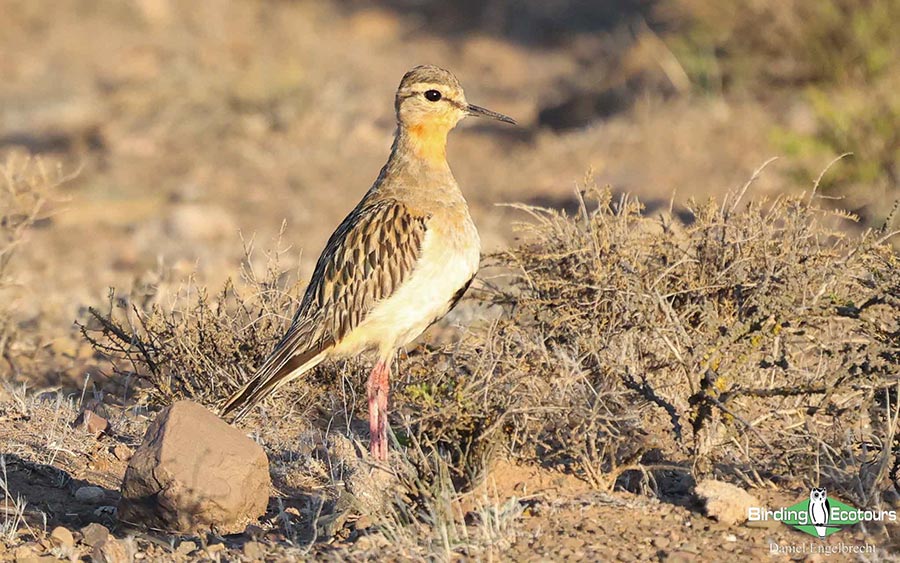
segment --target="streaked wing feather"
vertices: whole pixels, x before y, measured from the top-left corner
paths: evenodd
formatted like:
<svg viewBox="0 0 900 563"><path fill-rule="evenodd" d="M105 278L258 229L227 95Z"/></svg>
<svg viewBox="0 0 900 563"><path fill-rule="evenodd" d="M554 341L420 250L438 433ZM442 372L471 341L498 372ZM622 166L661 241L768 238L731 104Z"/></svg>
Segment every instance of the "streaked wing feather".
<svg viewBox="0 0 900 563"><path fill-rule="evenodd" d="M228 400L221 409L223 416L239 408L237 419L243 417L255 404L283 384L284 378L300 376L296 369L332 347L363 322L374 306L391 295L408 277L418 261L425 235L427 217L413 215L401 202L382 200L368 205L364 203L347 216L332 235L319 259L303 300L287 332L251 380Z"/></svg>
<svg viewBox="0 0 900 563"><path fill-rule="evenodd" d="M348 216L331 237L317 264L312 280L294 320L294 327L315 318L314 340L323 339L338 343L351 331L363 322L375 304L388 297L406 280L419 258L426 231L426 217L413 215L402 203L384 199Z"/></svg>

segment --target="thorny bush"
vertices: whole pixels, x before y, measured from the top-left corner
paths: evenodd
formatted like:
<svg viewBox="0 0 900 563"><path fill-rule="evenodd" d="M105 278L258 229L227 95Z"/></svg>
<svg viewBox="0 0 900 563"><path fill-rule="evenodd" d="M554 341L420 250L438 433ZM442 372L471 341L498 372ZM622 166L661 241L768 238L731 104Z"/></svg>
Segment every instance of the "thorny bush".
<svg viewBox="0 0 900 563"><path fill-rule="evenodd" d="M627 475L653 480L655 469L672 469L675 463L699 477L712 473L753 484L771 481L822 483L867 502L897 472L898 368L900 364L900 278L897 274L898 256L887 242L891 234L882 229L851 236L829 226L853 217L817 208L815 193L744 204L748 184L720 202L690 203L681 222L664 213L658 218L645 215L639 201L590 186L580 193L580 211L574 218L552 210L521 207L531 215L525 243L490 259L514 272L516 281L496 291L492 302L504 305L509 313L489 326L471 331L454 350L441 352L443 364L427 353L413 362L417 382L403 391L425 433L474 464L497 443L546 463L564 463L598 486L613 487Z"/></svg>

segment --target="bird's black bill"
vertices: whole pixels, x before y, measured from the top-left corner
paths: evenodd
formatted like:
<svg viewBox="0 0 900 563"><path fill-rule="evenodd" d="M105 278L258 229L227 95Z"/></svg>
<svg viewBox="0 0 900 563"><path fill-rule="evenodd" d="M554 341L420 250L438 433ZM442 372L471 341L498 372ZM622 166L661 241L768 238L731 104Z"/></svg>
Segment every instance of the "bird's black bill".
<svg viewBox="0 0 900 563"><path fill-rule="evenodd" d="M518 123L513 118L487 109L476 105L468 104L467 109L468 115L479 117L486 117L515 125Z"/></svg>

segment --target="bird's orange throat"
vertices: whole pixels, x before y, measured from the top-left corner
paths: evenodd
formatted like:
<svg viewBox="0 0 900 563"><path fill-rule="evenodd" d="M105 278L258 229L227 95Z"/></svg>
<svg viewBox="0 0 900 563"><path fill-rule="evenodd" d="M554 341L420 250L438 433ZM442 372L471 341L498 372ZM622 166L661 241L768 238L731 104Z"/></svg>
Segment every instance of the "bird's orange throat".
<svg viewBox="0 0 900 563"><path fill-rule="evenodd" d="M446 146L448 133L451 128L449 124L438 122L425 122L412 125L407 128L411 149L418 158L435 165L444 164L446 160Z"/></svg>

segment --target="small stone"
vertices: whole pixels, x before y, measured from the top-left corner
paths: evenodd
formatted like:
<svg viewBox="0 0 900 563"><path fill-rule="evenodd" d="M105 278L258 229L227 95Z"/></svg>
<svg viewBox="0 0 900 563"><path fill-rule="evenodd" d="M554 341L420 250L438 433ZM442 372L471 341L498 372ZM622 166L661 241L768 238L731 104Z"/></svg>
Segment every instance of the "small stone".
<svg viewBox="0 0 900 563"><path fill-rule="evenodd" d="M695 494L704 501L707 516L727 525L735 525L745 522L748 518L749 508L761 506L759 502L755 497L739 487L725 482L708 479L697 484L695 488Z"/></svg>
<svg viewBox="0 0 900 563"><path fill-rule="evenodd" d="M75 499L82 503L91 504L99 504L104 498L105 492L102 488L94 486L84 486L78 488L75 492Z"/></svg>
<svg viewBox="0 0 900 563"><path fill-rule="evenodd" d="M176 553L180 555L188 555L197 549L197 544L192 541L187 540L181 542L176 549Z"/></svg>
<svg viewBox="0 0 900 563"><path fill-rule="evenodd" d="M725 534L723 538L725 542L737 542L737 536L733 534L729 533L730 534Z"/></svg>
<svg viewBox="0 0 900 563"><path fill-rule="evenodd" d="M95 547L92 552L92 561L95 563L126 563L129 561L128 550L125 544L121 541L114 538L113 537Z"/></svg>
<svg viewBox="0 0 900 563"><path fill-rule="evenodd" d="M55 546L64 549L71 549L74 545L75 542L72 534L66 527L58 526L52 530L50 537L51 543Z"/></svg>
<svg viewBox="0 0 900 563"><path fill-rule="evenodd" d="M148 429L141 445L131 457L123 482L118 514L122 521L184 533L215 531L224 534L240 533L265 512L268 503L270 483L268 460L264 451L258 444L199 404L189 401L179 401L161 411Z"/></svg>
<svg viewBox="0 0 900 563"><path fill-rule="evenodd" d="M113 456L117 459L121 461L126 461L130 459L133 453L130 448L129 448L123 444L116 444L112 449Z"/></svg>
<svg viewBox="0 0 900 563"><path fill-rule="evenodd" d="M92 523L81 528L80 532L82 535L82 543L90 547L94 547L99 545L106 541L109 537L109 530L103 525L96 523Z"/></svg>
<svg viewBox="0 0 900 563"><path fill-rule="evenodd" d="M82 428L87 432L96 435L106 432L109 428L109 424L106 418L103 417L91 410L87 409L82 411L76 419L74 425Z"/></svg>
<svg viewBox="0 0 900 563"><path fill-rule="evenodd" d="M261 543L256 541L250 541L243 545L243 552L244 556L252 561L261 560L264 558L265 552Z"/></svg>

